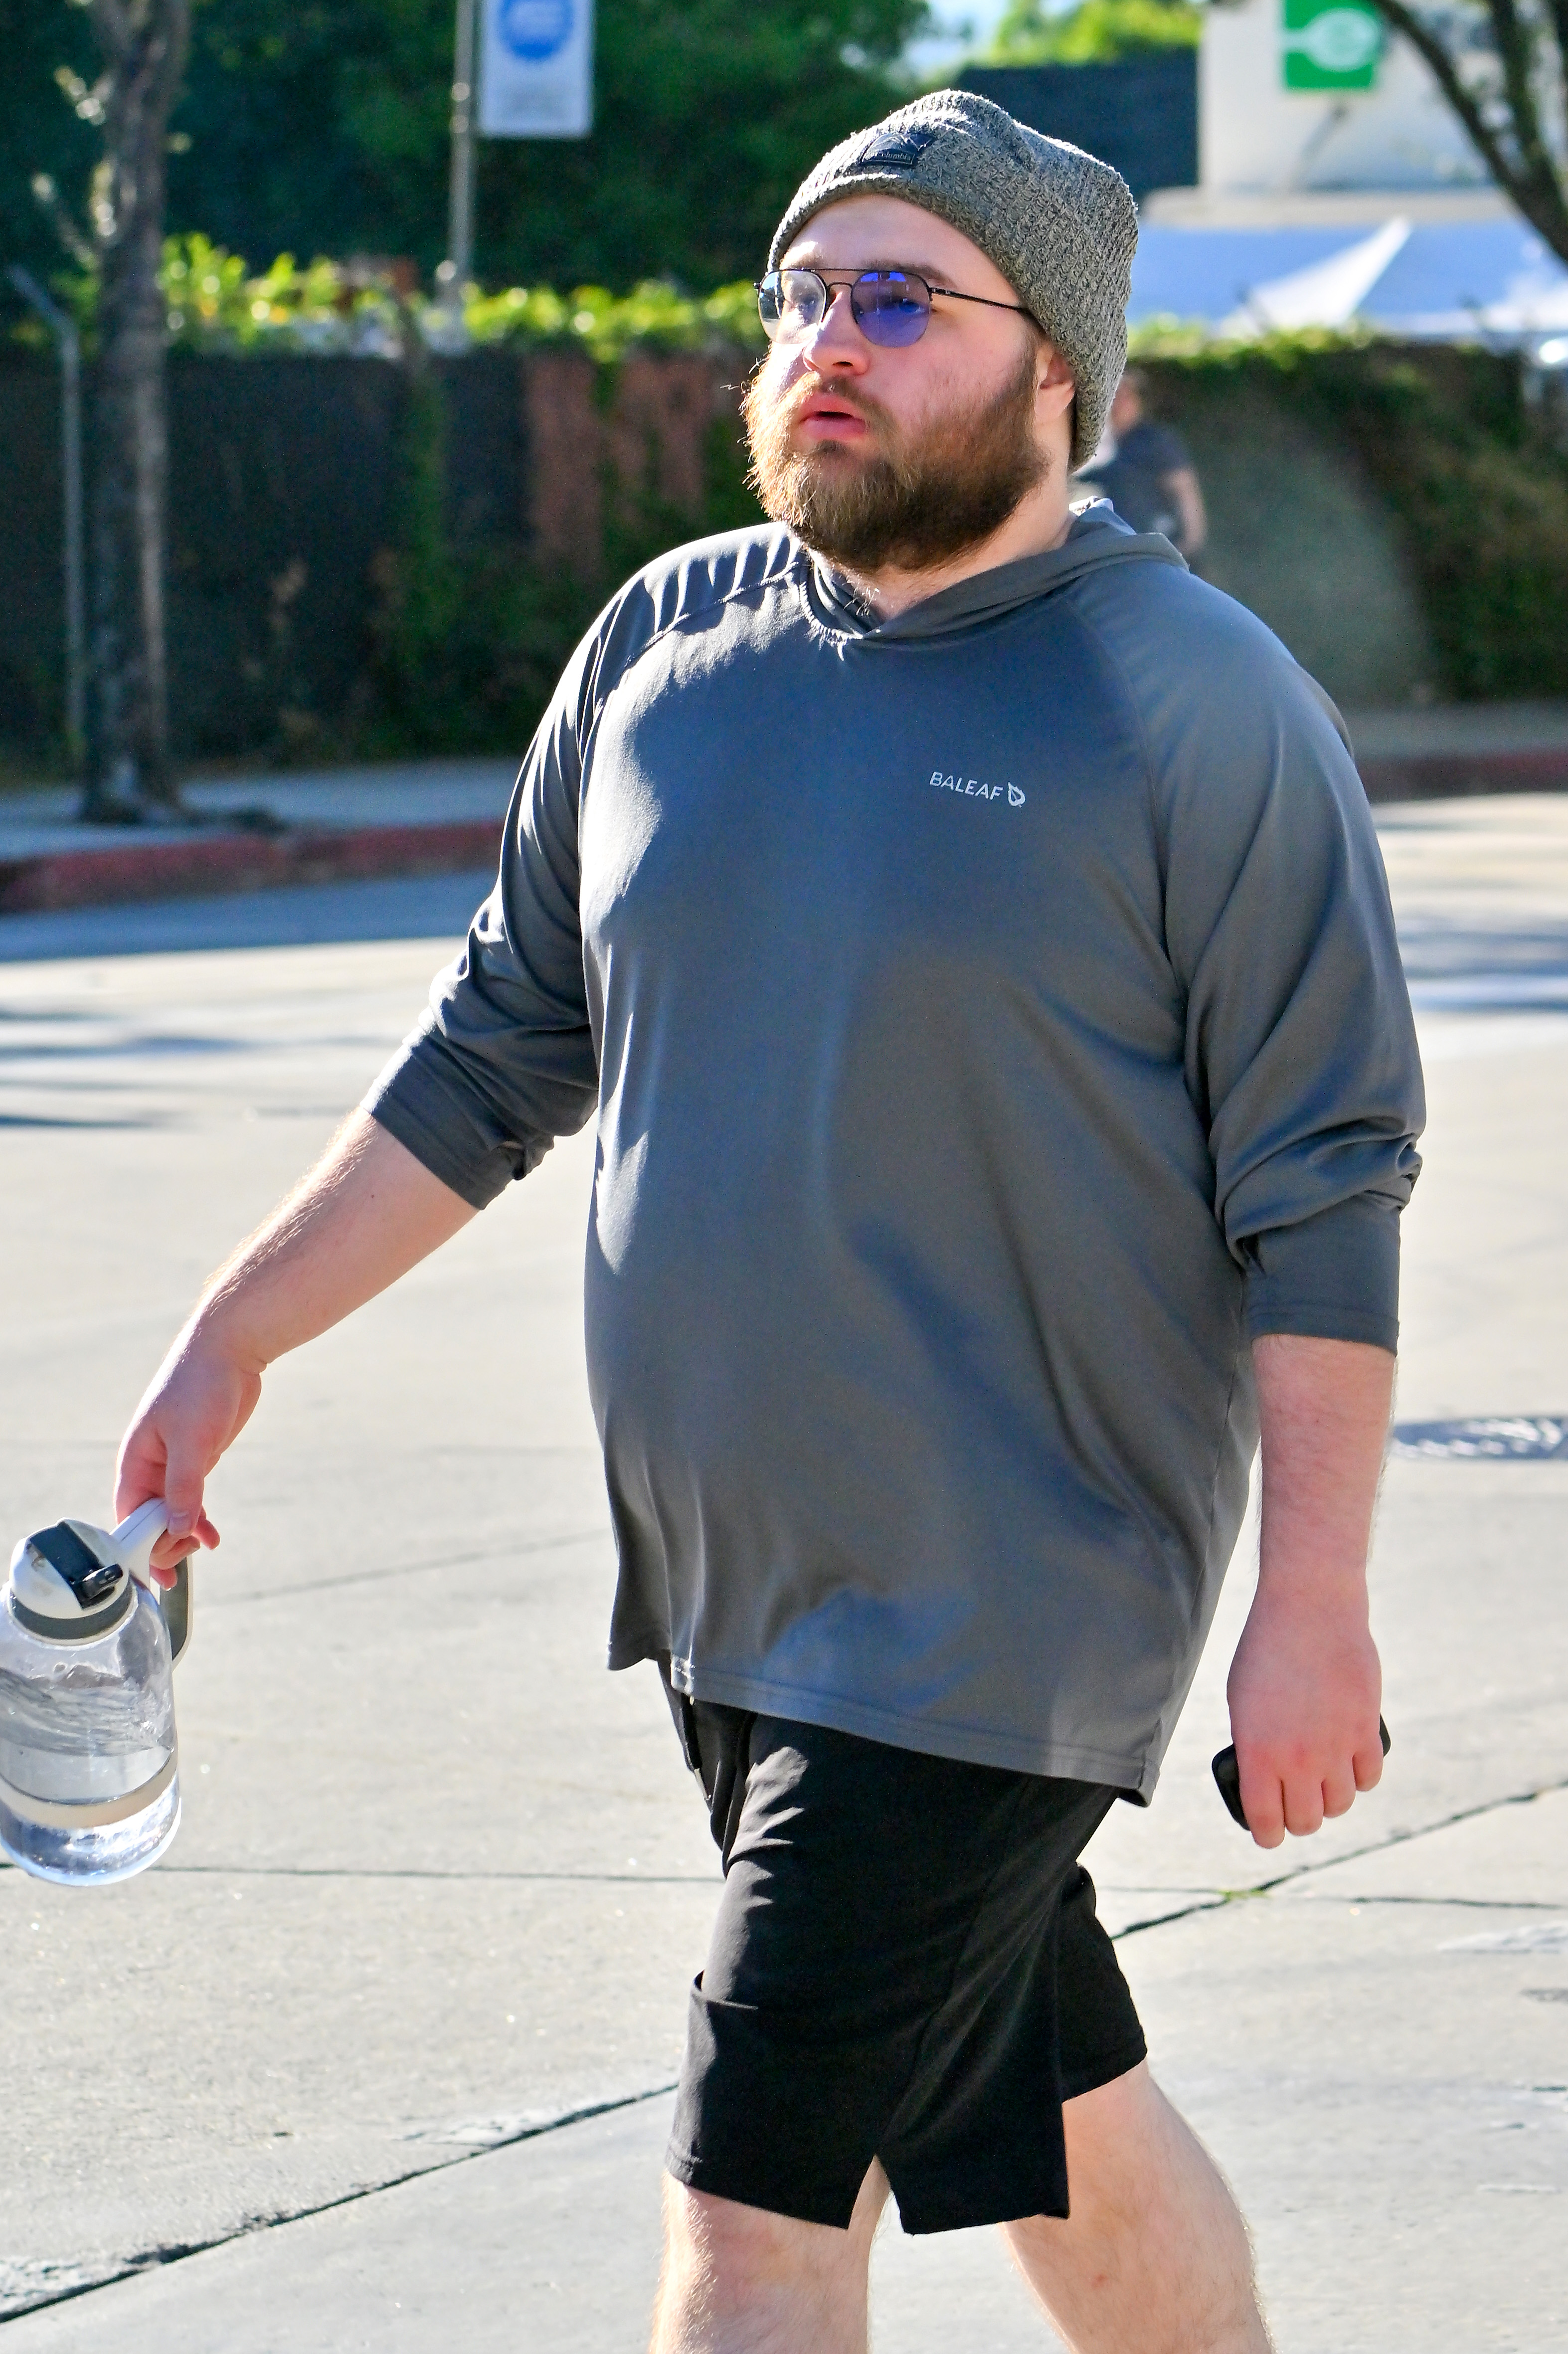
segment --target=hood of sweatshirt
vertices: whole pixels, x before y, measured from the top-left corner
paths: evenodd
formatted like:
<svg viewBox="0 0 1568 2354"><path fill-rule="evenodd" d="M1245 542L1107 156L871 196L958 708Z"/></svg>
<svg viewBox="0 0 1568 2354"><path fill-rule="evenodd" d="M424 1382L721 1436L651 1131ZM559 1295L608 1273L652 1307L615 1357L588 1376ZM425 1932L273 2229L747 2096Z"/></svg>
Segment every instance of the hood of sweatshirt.
<svg viewBox="0 0 1568 2354"><path fill-rule="evenodd" d="M979 572L888 619L878 618L842 575L833 572L820 557L810 559L806 589L815 619L827 626L869 642L897 642L963 633L1107 566L1151 562L1186 568L1181 556L1162 535L1136 533L1116 514L1110 502L1101 498L1075 516L1065 539L1058 547Z"/></svg>

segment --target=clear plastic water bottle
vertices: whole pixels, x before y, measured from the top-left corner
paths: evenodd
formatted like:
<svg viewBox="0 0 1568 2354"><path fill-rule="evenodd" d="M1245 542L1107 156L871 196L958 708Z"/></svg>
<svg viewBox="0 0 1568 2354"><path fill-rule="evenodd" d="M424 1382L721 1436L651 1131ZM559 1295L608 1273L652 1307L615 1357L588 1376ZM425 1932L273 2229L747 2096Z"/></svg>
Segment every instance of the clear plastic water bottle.
<svg viewBox="0 0 1568 2354"><path fill-rule="evenodd" d="M178 1827L181 1809L171 1665L188 1639L188 1564L169 1614L144 1576L153 1545L166 1526L165 1508L154 1500L110 1532L82 1522L63 1522L18 1543L0 1606L0 1849L37 1876L69 1884L116 1881L143 1870L166 1850Z"/></svg>

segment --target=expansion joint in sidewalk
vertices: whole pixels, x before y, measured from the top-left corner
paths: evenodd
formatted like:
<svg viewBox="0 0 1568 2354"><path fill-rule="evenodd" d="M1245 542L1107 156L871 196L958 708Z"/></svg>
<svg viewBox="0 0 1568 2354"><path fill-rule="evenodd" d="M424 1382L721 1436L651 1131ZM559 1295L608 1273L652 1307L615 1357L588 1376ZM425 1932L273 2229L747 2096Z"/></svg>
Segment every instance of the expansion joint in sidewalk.
<svg viewBox="0 0 1568 2354"><path fill-rule="evenodd" d="M1416 1828L1397 1829L1379 1840L1340 1855L1308 1861L1258 1882L1234 1888L1218 1888L1181 1905L1128 1924L1114 1933L1114 1941L1255 1899L1263 1899L1294 1884L1354 1862L1377 1856L1459 1825L1568 1789L1568 1775L1521 1792L1514 1792L1447 1815ZM1504 1899L1489 1904L1484 1900L1463 1900L1483 1910L1538 1909L1533 1903L1527 1908L1510 1906ZM1443 1900L1356 1897L1346 1902L1436 1902ZM1539 1909L1556 1910L1556 1906L1542 1905Z"/></svg>
<svg viewBox="0 0 1568 2354"><path fill-rule="evenodd" d="M0 2327L55 2306L81 2299L127 2281L288 2224L307 2221L353 2206L405 2185L471 2164L500 2150L541 2137L571 2126L646 2104L674 2091L673 2080L628 2094L580 2106L541 2122L525 2124L476 2147L421 2167L411 2168L323 2201L249 2219L237 2228L200 2242L172 2244L145 2251L113 2272L32 2300L0 2317Z"/></svg>

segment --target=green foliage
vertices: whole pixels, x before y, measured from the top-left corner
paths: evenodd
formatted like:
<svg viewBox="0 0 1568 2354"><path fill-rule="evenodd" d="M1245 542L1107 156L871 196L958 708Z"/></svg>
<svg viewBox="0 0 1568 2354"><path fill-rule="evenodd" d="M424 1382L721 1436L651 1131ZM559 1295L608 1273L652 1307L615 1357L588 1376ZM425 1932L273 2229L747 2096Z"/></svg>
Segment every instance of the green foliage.
<svg viewBox="0 0 1568 2354"><path fill-rule="evenodd" d="M442 471L444 428L439 386L429 370L414 369L399 440L397 546L377 562L371 669L356 707L335 730L316 731L301 748L316 759L327 747L346 757L389 757L414 752L517 751L529 738L570 654L611 587L687 538L756 523L759 512L744 481L746 461L732 422L716 419L708 438L704 507L698 515L662 502L650 481L607 480L603 542L597 564L585 573L529 560L525 551L502 546L454 548L446 531ZM606 402L613 395L613 367L604 367Z"/></svg>
<svg viewBox="0 0 1568 2354"><path fill-rule="evenodd" d="M1393 345L1368 336L1315 331L1231 345L1205 342L1195 330L1160 322L1134 337L1135 355L1149 375L1153 409L1179 422L1204 405L1222 411L1243 381L1352 452L1399 522L1448 694L1459 700L1568 695L1568 639L1561 620L1568 603L1568 454L1561 422L1527 406L1520 358L1475 348Z"/></svg>
<svg viewBox="0 0 1568 2354"><path fill-rule="evenodd" d="M100 148L95 129L74 111L55 78L61 68L90 81L98 69L97 51L85 10L59 5L58 0L0 0L0 52L5 62L0 80L0 245L5 261L24 263L43 280L61 265L59 239L31 194L31 179L38 173L52 174L79 217L88 177Z"/></svg>
<svg viewBox="0 0 1568 2354"><path fill-rule="evenodd" d="M1518 360L1476 349L1395 346L1358 333L1310 330L1245 344L1218 344L1193 328L1162 321L1132 338L1157 414L1193 424L1205 408L1222 430L1251 393L1351 452L1387 503L1404 538L1442 669L1442 691L1458 700L1568 694L1568 462L1563 439L1526 405ZM497 551L441 552L429 536L440 515L433 502L405 507L408 541L386 583L377 629L376 696L349 748L372 750L513 748L531 730L571 649L609 586L683 537L740 526L757 516L732 425L714 427L705 511L698 517L661 508L643 484L611 484L601 570L594 580L502 560ZM413 565L427 566L432 588L423 606L396 602Z"/></svg>
<svg viewBox="0 0 1568 2354"><path fill-rule="evenodd" d="M896 102L886 71L926 16L919 0L598 0L596 28L596 130L588 141L484 141L480 153L477 261L486 283L603 284L622 293L651 274L696 287L758 274L769 233L799 180L829 144ZM170 162L171 224L206 228L235 251L316 250L409 255L428 275L444 249L453 0L197 0L186 96L176 122L192 144Z"/></svg>
<svg viewBox="0 0 1568 2354"><path fill-rule="evenodd" d="M635 345L673 350L736 346L759 351L765 346L753 282L744 280L700 299L684 296L667 281L643 281L622 298L599 286L584 286L564 298L546 288L514 288L489 297L477 292L464 309L467 330L477 344L577 342L600 364L611 364Z"/></svg>
<svg viewBox="0 0 1568 2354"><path fill-rule="evenodd" d="M480 154L477 267L486 284L598 284L623 294L651 276L701 288L758 274L770 232L799 181L827 146L899 101L889 69L927 19L925 0L597 0L595 132L587 141L483 141ZM169 160L169 222L175 231L202 230L231 251L409 256L427 278L444 253L453 0L195 0L191 57ZM6 255L44 273L59 265L60 247L29 192L33 174L50 173L79 217L99 134L75 113L56 77L61 67L91 81L98 61L84 9L62 0L0 0L6 71L0 79L0 233Z"/></svg>
<svg viewBox="0 0 1568 2354"><path fill-rule="evenodd" d="M990 65L1102 64L1172 47L1197 47L1200 38L1202 10L1191 0L1080 0L1065 9L1049 9L1043 0L1012 0L980 61Z"/></svg>
<svg viewBox="0 0 1568 2354"><path fill-rule="evenodd" d="M436 348L446 334L446 313L423 296L399 297L388 281L320 257L302 269L285 252L260 277L249 274L247 262L199 233L166 239L160 278L167 301L171 347L228 356L288 352L399 357L409 324ZM464 326L475 345L562 345L582 348L600 366L612 365L632 347L674 349L765 348L753 283L744 280L699 299L683 295L667 282L646 280L622 297L592 284L562 295L546 287L512 287L490 295L471 287L464 308ZM91 272L54 278L90 346L96 322L97 282ZM47 331L28 313L13 329L13 340L42 349Z"/></svg>

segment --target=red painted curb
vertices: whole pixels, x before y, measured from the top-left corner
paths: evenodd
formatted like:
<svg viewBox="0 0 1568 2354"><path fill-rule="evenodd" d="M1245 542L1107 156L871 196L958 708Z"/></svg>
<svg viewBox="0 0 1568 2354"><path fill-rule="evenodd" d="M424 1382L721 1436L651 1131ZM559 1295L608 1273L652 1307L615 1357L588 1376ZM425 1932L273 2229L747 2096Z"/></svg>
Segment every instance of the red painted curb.
<svg viewBox="0 0 1568 2354"><path fill-rule="evenodd" d="M291 830L274 836L251 832L197 832L187 840L64 852L7 862L0 858L0 914L241 893L264 888L334 881L430 876L494 864L503 824L499 819L430 825Z"/></svg>
<svg viewBox="0 0 1568 2354"><path fill-rule="evenodd" d="M1360 758L1358 765L1369 800L1373 802L1568 790L1568 746L1559 748L1469 753L1462 751Z"/></svg>
<svg viewBox="0 0 1568 2354"><path fill-rule="evenodd" d="M0 856L0 915L249 892L259 889L338 881L431 876L493 865L498 855L502 822L498 819L426 825L291 829L275 836L249 832L197 832L180 841L68 851L7 862ZM1358 766L1372 802L1568 790L1568 747L1545 749L1363 758Z"/></svg>

